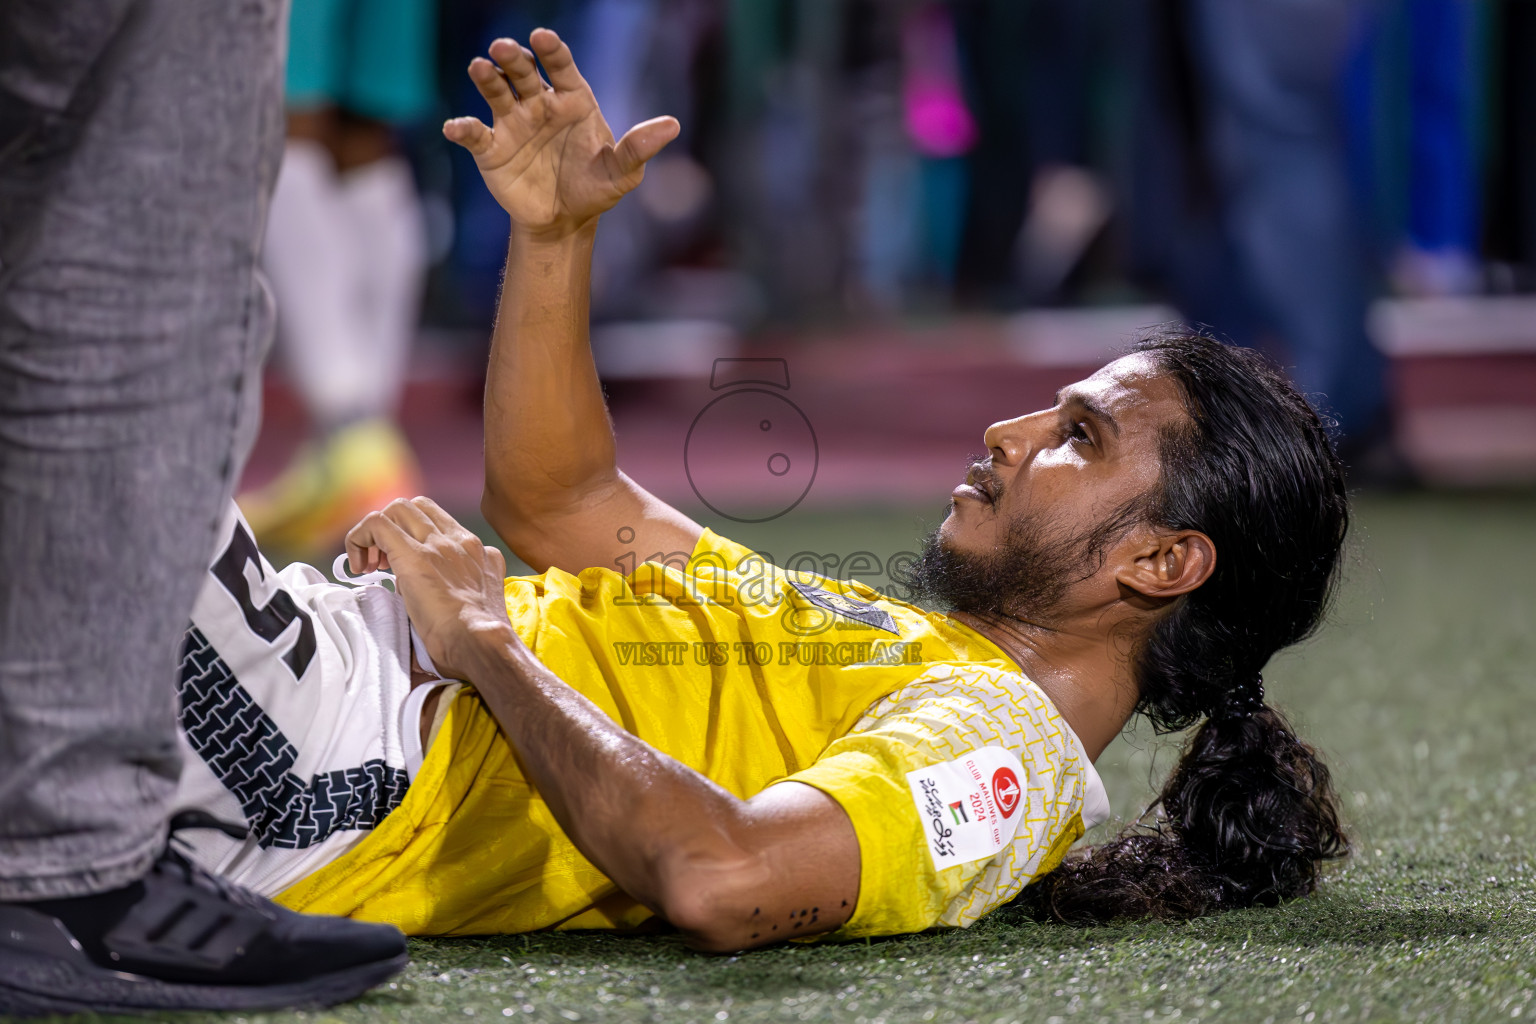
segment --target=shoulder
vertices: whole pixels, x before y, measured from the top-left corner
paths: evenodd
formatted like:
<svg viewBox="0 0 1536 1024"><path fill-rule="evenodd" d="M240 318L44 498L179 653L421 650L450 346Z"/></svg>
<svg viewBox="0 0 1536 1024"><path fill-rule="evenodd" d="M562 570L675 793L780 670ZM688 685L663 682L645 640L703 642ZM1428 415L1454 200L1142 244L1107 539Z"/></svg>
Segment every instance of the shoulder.
<svg viewBox="0 0 1536 1024"><path fill-rule="evenodd" d="M1048 696L1028 677L1001 662L933 662L909 681L871 706L854 730L875 728L885 718L916 717L932 723L932 727L942 732L965 732L974 740L979 732L997 742L1011 736L1026 740L1049 736L1062 748L1081 746Z"/></svg>
<svg viewBox="0 0 1536 1024"><path fill-rule="evenodd" d="M791 778L820 788L840 802L860 839L863 886L855 914L838 934L845 937L917 930L934 925L966 925L1016 895L1030 880L1051 869L1091 822L1095 773L1080 743L1042 690L1014 668L1003 663L946 662L931 664L875 705L810 768Z"/></svg>
<svg viewBox="0 0 1536 1024"><path fill-rule="evenodd" d="M869 708L840 743L849 746L870 746L900 750L907 769L940 762L957 762L981 748L998 748L1012 755L1037 788L1082 801L1085 824L1089 827L1109 817L1108 799L1084 746L1044 691L1028 677L1004 663L936 662Z"/></svg>
<svg viewBox="0 0 1536 1024"><path fill-rule="evenodd" d="M723 536L706 527L700 535L690 555L689 562L690 570L722 571L740 574L760 572L772 567L772 563L757 552L743 544Z"/></svg>

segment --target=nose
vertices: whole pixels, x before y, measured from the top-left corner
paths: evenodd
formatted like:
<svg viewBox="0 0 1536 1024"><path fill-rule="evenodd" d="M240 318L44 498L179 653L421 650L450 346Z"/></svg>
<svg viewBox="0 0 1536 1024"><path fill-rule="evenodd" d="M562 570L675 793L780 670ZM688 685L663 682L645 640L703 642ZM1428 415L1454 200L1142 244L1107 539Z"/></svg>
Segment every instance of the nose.
<svg viewBox="0 0 1536 1024"><path fill-rule="evenodd" d="M1042 413L1034 413L993 423L984 433L984 441L992 457L994 464L1009 465L1019 465L1027 462L1035 449L1041 432L1041 420L1048 414Z"/></svg>

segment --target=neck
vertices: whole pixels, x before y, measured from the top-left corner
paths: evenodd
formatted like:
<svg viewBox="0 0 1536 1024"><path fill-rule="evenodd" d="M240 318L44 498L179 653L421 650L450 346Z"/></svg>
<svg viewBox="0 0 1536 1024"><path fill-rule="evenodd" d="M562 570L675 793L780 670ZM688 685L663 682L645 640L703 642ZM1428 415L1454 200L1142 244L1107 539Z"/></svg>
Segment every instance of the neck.
<svg viewBox="0 0 1536 1024"><path fill-rule="evenodd" d="M1090 759L1095 761L1131 717L1139 696L1132 664L1110 634L1097 630L1082 633L1039 625L1000 613L951 612L949 617L991 640L1018 665L1021 671L1044 691L1083 744Z"/></svg>

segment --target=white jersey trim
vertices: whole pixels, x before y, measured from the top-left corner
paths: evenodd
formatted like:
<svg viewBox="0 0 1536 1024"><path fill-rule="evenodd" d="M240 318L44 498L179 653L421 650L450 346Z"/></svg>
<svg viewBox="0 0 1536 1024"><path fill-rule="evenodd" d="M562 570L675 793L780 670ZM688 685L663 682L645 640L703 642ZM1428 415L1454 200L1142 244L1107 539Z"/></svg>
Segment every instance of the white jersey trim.
<svg viewBox="0 0 1536 1024"><path fill-rule="evenodd" d="M1086 831L1110 819L1112 810L1106 788L1092 760L1087 756L1086 749L1081 740L1063 717L1062 721L1068 734L1076 745L1080 754L1080 764L1083 771L1085 790L1081 813L1084 829Z"/></svg>

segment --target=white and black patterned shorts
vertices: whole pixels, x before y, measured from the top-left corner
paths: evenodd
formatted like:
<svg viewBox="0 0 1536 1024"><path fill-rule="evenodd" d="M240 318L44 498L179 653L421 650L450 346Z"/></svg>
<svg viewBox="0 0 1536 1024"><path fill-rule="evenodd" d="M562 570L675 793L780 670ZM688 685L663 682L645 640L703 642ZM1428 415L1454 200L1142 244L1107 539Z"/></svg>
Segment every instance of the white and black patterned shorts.
<svg viewBox="0 0 1536 1024"><path fill-rule="evenodd" d="M388 588L375 584L354 588L331 582L309 565L291 565L278 574L260 554L233 502L223 525L216 555L194 607L180 669L179 716L184 766L175 809L199 809L247 827L250 837L241 842L209 829L180 833L200 862L265 895L273 895L345 853L401 803L409 784L402 714L410 688L410 630L402 601Z"/></svg>

